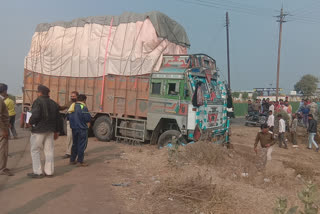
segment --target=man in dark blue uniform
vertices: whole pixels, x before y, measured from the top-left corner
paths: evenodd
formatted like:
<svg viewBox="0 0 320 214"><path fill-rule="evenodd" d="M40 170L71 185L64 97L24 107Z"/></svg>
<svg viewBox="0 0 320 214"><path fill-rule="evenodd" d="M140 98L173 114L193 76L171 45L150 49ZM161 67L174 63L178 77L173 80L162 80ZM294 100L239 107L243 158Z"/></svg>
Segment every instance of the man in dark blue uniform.
<svg viewBox="0 0 320 214"><path fill-rule="evenodd" d="M78 96L77 102L72 104L69 110L68 119L69 117L70 125L72 132L73 142L71 151L70 164L78 164L78 166L82 166L83 167L88 166L88 164L84 162L84 151L85 151L88 139L88 126L87 124L91 121L91 117L90 113L89 113L85 103L86 101L86 97L83 93ZM77 157L77 162L76 160Z"/></svg>

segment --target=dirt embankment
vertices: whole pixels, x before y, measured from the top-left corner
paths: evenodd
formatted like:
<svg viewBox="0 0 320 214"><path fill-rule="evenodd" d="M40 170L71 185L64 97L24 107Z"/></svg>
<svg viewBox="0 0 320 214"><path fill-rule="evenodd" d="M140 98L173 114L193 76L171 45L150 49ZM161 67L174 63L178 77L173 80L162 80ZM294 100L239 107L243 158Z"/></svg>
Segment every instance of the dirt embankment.
<svg viewBox="0 0 320 214"><path fill-rule="evenodd" d="M113 187L114 192L125 202L127 208L134 213L247 213L271 213L277 198L281 196L287 197L290 205L296 205L303 206L297 197L297 192L301 190L304 181L311 180L318 185L320 181L320 168L317 164L320 160L320 154L306 148L307 139L303 129L299 130L298 140L299 148L293 148L289 142L289 150L278 148L275 144L272 156L272 161L268 161L265 173L258 172L256 168L257 157L253 150L253 144L258 128L235 126L233 130L232 142L234 149L229 149L209 143L201 142L181 147L177 150L159 149L149 145L141 146L120 145L124 152L119 160L112 160L109 166L117 168L119 176L114 178L114 182L127 184L126 185Z"/></svg>

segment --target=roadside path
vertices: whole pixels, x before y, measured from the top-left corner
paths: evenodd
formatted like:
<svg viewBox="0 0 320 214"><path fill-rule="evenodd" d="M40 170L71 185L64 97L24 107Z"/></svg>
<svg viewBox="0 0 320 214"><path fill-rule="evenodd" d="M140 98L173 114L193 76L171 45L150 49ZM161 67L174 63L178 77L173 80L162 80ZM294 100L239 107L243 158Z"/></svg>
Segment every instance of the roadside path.
<svg viewBox="0 0 320 214"><path fill-rule="evenodd" d="M1 213L16 214L43 213L57 214L66 213L93 213L97 214L102 213L129 213L124 211L123 204L113 196L111 183L116 182L111 177L118 172L108 166L108 160L119 159L121 152L117 144L96 141L95 138L90 138L85 158L89 164L89 167L78 167L68 165L69 160L65 160L60 157L64 154L64 147L65 136L60 136L55 143L55 175L53 178L33 179L27 177L26 174L32 171L29 138L31 132L17 128L19 139L9 141L9 153L8 168L12 169L15 176L10 177L4 176L0 176L0 201Z"/></svg>

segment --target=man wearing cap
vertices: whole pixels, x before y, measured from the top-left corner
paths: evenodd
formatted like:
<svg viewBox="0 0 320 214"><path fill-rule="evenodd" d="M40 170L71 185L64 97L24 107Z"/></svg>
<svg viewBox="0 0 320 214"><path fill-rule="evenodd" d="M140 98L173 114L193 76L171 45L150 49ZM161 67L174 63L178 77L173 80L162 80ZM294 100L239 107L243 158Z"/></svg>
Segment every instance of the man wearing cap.
<svg viewBox="0 0 320 214"><path fill-rule="evenodd" d="M9 116L7 108L4 102L4 97L8 96L7 95L8 86L4 83L0 83L0 175L5 175L10 176L14 175L10 172L10 170L6 168L7 164L8 156L8 141L9 131L8 129L10 125L9 124Z"/></svg>
<svg viewBox="0 0 320 214"><path fill-rule="evenodd" d="M72 104L68 111L68 118L70 121L70 125L72 129L73 142L72 147L70 160L70 164L72 164L72 165L76 164L81 167L85 167L89 165L88 164L84 162L84 152L86 148L88 139L88 126L87 124L91 121L91 117L90 113L89 113L85 103L87 98L85 94L80 94L77 99L79 100L76 103Z"/></svg>
<svg viewBox="0 0 320 214"><path fill-rule="evenodd" d="M33 169L33 173L28 173L28 176L32 178L41 178L45 176L52 177L54 172L54 146L53 142L58 138L60 131L62 127L62 122L61 117L59 111L59 105L49 98L49 94L50 90L46 86L40 85L38 87L38 98L34 102L32 106L32 114L30 118L29 123L32 127L31 132L30 142L31 146L31 153ZM41 154L42 147L44 152L45 157L44 174L43 173L41 163Z"/></svg>
<svg viewBox="0 0 320 214"><path fill-rule="evenodd" d="M275 143L273 133L269 131L269 128L267 124L263 124L261 127L261 131L257 133L257 134L254 145L254 150L257 155L259 155L259 159L257 163L257 167L259 171L263 171L265 168L267 161L267 160L271 160L272 147ZM258 145L260 141L261 148L258 154Z"/></svg>

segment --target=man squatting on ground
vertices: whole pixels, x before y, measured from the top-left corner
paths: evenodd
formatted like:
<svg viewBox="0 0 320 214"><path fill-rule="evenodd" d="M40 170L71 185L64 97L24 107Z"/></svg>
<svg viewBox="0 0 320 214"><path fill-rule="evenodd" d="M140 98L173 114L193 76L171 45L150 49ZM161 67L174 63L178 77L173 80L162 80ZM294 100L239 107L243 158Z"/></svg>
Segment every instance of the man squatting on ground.
<svg viewBox="0 0 320 214"><path fill-rule="evenodd" d="M14 175L10 172L10 170L6 168L7 164L8 156L8 151L9 147L8 143L9 131L9 125L10 127L9 120L9 116L7 108L4 102L4 99L7 94L8 87L6 84L0 83L0 175L5 175L10 176Z"/></svg>
<svg viewBox="0 0 320 214"><path fill-rule="evenodd" d="M67 117L67 136L66 147L65 156L64 154L63 159L66 159L71 157L71 150L73 142L72 137L72 130L70 126L70 122ZM74 92L71 92L70 102L66 105L65 106L61 106L60 109L61 110L69 109L73 103L77 102L77 98L79 94L77 91L72 91Z"/></svg>
<svg viewBox="0 0 320 214"><path fill-rule="evenodd" d="M312 149L312 145L313 143L316 148L317 153L319 151L319 147L315 140L314 139L316 135L317 131L317 121L314 119L312 114L309 114L308 117L309 125L307 131L309 134L309 142L308 149Z"/></svg>
<svg viewBox="0 0 320 214"><path fill-rule="evenodd" d="M273 134L274 133L270 132L267 124L263 124L261 127L261 131L257 133L257 134L254 145L254 150L259 156L259 161L257 164L257 166L258 170L262 171L265 167L267 162L267 160L271 160L272 146L275 144ZM258 154L258 150L257 146L260 141L261 149Z"/></svg>
<svg viewBox="0 0 320 214"><path fill-rule="evenodd" d="M43 148L45 159L44 172L47 177L52 177L54 172L54 142L58 137L62 127L62 122L61 117L59 111L59 105L49 98L49 94L50 90L46 86L40 85L38 87L38 98L34 102L32 106L32 115L30 118L29 123L32 127L31 132L30 142L31 146L31 155L32 159L33 173L28 173L28 176L32 178L40 178L44 177L41 164L41 155L40 153Z"/></svg>
<svg viewBox="0 0 320 214"><path fill-rule="evenodd" d="M84 162L84 152L86 148L88 139L88 126L87 124L91 121L91 117L90 113L89 113L85 103L87 98L84 94L80 94L77 99L78 100L76 103L72 104L68 111L68 115L67 116L70 122L70 124L72 131L73 142L72 147L70 160L70 164L73 165L78 163L78 166L88 166L88 164ZM76 160L77 157L77 162Z"/></svg>

